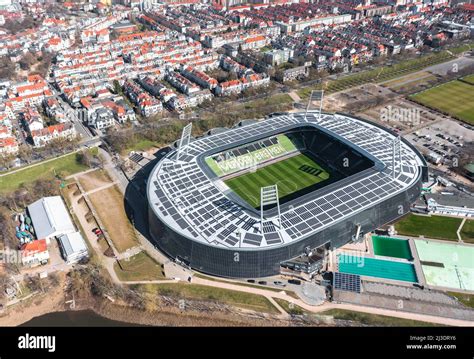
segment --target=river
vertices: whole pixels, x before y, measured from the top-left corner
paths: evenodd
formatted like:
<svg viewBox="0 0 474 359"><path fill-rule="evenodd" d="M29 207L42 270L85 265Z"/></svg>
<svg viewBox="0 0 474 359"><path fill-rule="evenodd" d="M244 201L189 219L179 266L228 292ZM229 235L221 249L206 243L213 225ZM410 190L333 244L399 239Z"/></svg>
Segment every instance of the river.
<svg viewBox="0 0 474 359"><path fill-rule="evenodd" d="M82 310L78 311L67 311L50 313L36 317L27 322L24 323L20 326L35 327L58 327L62 326L71 327L100 327L105 326L112 327L139 326L136 324L122 322L109 319L101 316L91 310Z"/></svg>

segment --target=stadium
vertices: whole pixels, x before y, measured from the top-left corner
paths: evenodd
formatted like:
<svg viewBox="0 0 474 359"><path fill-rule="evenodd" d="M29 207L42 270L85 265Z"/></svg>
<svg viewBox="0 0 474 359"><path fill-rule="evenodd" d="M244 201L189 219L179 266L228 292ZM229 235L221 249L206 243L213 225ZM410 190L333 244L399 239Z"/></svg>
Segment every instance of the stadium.
<svg viewBox="0 0 474 359"><path fill-rule="evenodd" d="M189 125L185 128L179 145L156 164L149 177L147 186L150 234L157 247L171 258L198 271L217 276L239 278L257 278L279 274L285 268L308 273L317 269L324 253L361 238L365 234L406 214L421 192L421 183L428 178L426 162L417 150L396 134L380 126L347 115L308 112L283 114L260 121L245 121L230 129L221 129L212 134L191 140Z"/></svg>

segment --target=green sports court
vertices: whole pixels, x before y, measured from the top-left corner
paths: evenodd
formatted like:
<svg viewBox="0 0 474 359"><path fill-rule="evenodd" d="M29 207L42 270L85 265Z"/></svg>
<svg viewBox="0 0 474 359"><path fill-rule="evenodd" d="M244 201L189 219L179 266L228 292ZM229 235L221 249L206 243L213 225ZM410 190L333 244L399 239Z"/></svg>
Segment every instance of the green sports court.
<svg viewBox="0 0 474 359"><path fill-rule="evenodd" d="M436 241L420 240L415 240L415 245L421 264L426 283L430 285L458 289L469 290L474 291L474 246L465 245L453 243L445 243Z"/></svg>
<svg viewBox="0 0 474 359"><path fill-rule="evenodd" d="M394 261L377 259L365 257L348 255L349 254L340 254L337 256L338 262L339 272L386 279L409 282L417 282L416 270L412 264Z"/></svg>

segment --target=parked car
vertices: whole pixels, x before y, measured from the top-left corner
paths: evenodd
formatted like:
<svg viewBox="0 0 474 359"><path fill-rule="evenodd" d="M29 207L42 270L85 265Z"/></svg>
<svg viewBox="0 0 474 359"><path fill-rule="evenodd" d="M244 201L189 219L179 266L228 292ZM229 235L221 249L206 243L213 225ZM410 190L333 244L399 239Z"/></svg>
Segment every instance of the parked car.
<svg viewBox="0 0 474 359"><path fill-rule="evenodd" d="M285 287L286 285L286 284L280 281L274 281L274 284L278 286Z"/></svg>
<svg viewBox="0 0 474 359"><path fill-rule="evenodd" d="M295 279L291 279L287 281L289 282L288 283L296 285L301 285L301 280Z"/></svg>
<svg viewBox="0 0 474 359"><path fill-rule="evenodd" d="M267 285L267 282L265 281L259 281L258 284L263 285Z"/></svg>
<svg viewBox="0 0 474 359"><path fill-rule="evenodd" d="M247 282L250 283L255 283L255 280L253 279L248 279Z"/></svg>

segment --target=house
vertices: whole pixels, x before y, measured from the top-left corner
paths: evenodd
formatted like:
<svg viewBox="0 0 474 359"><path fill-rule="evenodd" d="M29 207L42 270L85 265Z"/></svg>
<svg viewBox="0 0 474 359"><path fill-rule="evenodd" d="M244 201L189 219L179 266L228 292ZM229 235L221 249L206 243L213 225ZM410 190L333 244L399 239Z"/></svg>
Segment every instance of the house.
<svg viewBox="0 0 474 359"><path fill-rule="evenodd" d="M37 110L37 109L33 107L30 107L26 109L26 110L23 114L23 119L24 123L28 130L30 134L34 131L36 131L40 130L44 128L44 122L41 116Z"/></svg>
<svg viewBox="0 0 474 359"><path fill-rule="evenodd" d="M60 196L53 196L51 197L45 197L33 203L28 206L28 212L31 219L36 237L45 239L48 244L50 239L65 234L73 233L76 231L67 209Z"/></svg>
<svg viewBox="0 0 474 359"><path fill-rule="evenodd" d="M84 258L88 258L88 249L86 244L80 232L74 232L67 234L61 235L58 239L59 244L61 253L64 259L68 264L72 264L76 263L80 261Z"/></svg>
<svg viewBox="0 0 474 359"><path fill-rule="evenodd" d="M31 131L31 135L35 147L42 147L54 140L59 138L64 139L73 139L76 135L76 131L74 125L69 122L68 123L64 123L50 126L36 131Z"/></svg>
<svg viewBox="0 0 474 359"><path fill-rule="evenodd" d="M19 149L18 143L16 139L13 137L4 137L0 138L0 156L2 156L14 154L18 153Z"/></svg>
<svg viewBox="0 0 474 359"><path fill-rule="evenodd" d="M32 267L47 263L50 257L49 252L47 248L47 243L45 239L38 239L40 240L35 240L31 242L26 243L21 246L21 261L23 266Z"/></svg>
<svg viewBox="0 0 474 359"><path fill-rule="evenodd" d="M88 125L100 130L113 126L115 121L114 120L114 115L111 109L104 107L102 107L98 109L89 117Z"/></svg>

